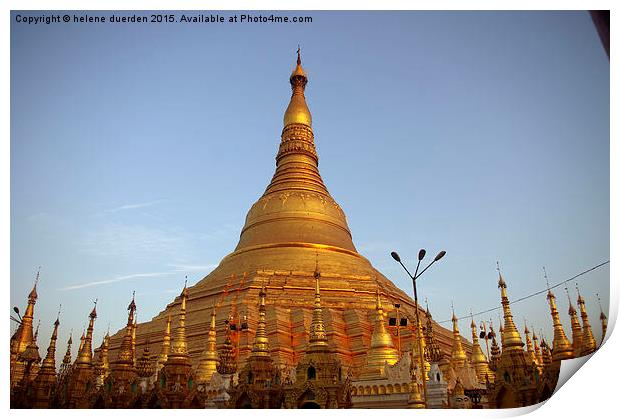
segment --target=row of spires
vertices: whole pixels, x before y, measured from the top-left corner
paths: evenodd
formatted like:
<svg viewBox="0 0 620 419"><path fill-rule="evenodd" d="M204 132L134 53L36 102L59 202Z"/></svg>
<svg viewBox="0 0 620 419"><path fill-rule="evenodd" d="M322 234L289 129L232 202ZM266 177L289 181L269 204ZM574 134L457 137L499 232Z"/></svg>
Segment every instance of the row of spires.
<svg viewBox="0 0 620 419"><path fill-rule="evenodd" d="M480 382L484 382L485 376L493 375L488 366L496 365L502 353L521 352L525 346L525 350L529 359L541 368L555 361L592 354L598 347L589 322L584 299L577 288L578 304L582 324L580 324L577 311L574 307L567 290L573 340L572 344L567 337L562 325L556 303L555 296L548 285L547 298L553 323L554 334L552 344L548 345L543 336L540 347L535 331L532 340L526 322L524 331L525 335L525 344L514 322L507 291L507 285L498 267L499 276L498 285L500 292L503 314L503 325L500 321L501 350L496 340L492 324L488 333L484 323L484 330L479 336L491 341L490 359L488 360L481 348L477 331L477 327L472 315L471 327L472 333L472 351L470 361L475 370ZM451 364L456 368L462 368L467 360L467 356L463 348L457 319L452 306L453 342L451 354ZM426 310L427 316L427 324L424 336L426 341L426 360L433 362L439 362L443 356L438 344L434 340L432 330L433 325L432 318L427 302ZM607 325L607 318L601 309L602 341L605 336Z"/></svg>
<svg viewBox="0 0 620 419"><path fill-rule="evenodd" d="M579 291L577 303L580 311L583 327L580 323L569 295L569 312L573 337L572 345L568 340L561 323L554 295L549 287L547 295L554 329L552 350L543 338L539 347L537 333L533 333L533 343L526 323L525 330L525 345L514 323L506 288L506 283L500 271L498 285L501 296L504 320L500 327L502 347L500 351L491 325L492 339L490 358L491 364L498 359L500 352L523 351L524 345L529 358L539 366L550 362L589 354L596 350L596 344L588 318L584 300ZM147 341L141 358L137 358L135 352L135 336L137 323L135 293L128 307L127 324L115 365L123 364L137 368L139 376L152 375L154 369ZM386 329L384 319L385 315L380 294L377 289L376 308L377 314L369 351L366 369L381 368L387 363L392 364L398 361L400 355L392 343L390 334ZM214 305L211 315L206 345L197 368L197 380L205 381L224 364L230 365L233 351L229 328L222 352L218 353L216 346L216 314ZM156 368L161 369L170 356L188 358L185 329L187 289L186 284L181 293L181 307L178 326L175 331L175 337L171 340L171 317L167 319L161 353L158 358ZM38 297L36 288L38 280L38 274L34 286L28 297L28 305L21 323L12 340L25 348L21 355L22 359L31 359L36 362L40 360L36 343L38 328L32 333L34 306ZM310 347L327 347L326 329L323 323L319 280L320 274L315 272L315 301L309 338ZM266 331L265 310L266 291L264 285L259 292L258 324L251 352L254 357L269 356L269 344ZM88 365L93 363L92 340L97 303L96 300L89 316L88 328L82 335L75 366ZM472 317L472 350L471 361L479 378L489 374L489 366L478 340L476 325ZM433 322L427 302L427 324L424 332L426 361L438 361L443 355L433 336ZM59 310L47 351L38 374L55 376L55 356L59 322ZM458 321L453 308L453 347L451 356L454 366L462 366L467 358L461 342ZM109 369L107 357L110 336L108 331L103 340L96 369ZM71 354L72 336L70 335L66 351L58 376L63 377L71 368ZM607 318L601 310L601 320L604 338Z"/></svg>

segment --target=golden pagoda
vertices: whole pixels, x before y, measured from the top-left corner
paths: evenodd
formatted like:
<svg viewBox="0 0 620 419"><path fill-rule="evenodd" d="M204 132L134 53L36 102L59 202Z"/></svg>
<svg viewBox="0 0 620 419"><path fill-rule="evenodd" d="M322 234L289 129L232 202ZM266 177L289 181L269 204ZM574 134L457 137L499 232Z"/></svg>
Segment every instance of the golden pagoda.
<svg viewBox="0 0 620 419"><path fill-rule="evenodd" d="M72 339L72 332L71 330L69 338L67 342L67 347L65 355L64 355L62 363L59 369L58 377L58 381L61 382L67 377L70 372L72 365L72 357L71 353Z"/></svg>
<svg viewBox="0 0 620 419"><path fill-rule="evenodd" d="M538 344L538 338L535 332L534 331L533 336L534 351L535 355L536 363L540 373L542 370L542 366L543 362L542 357L542 353L540 348Z"/></svg>
<svg viewBox="0 0 620 419"><path fill-rule="evenodd" d="M566 290L567 294L569 303L569 308L568 313L571 320L572 342L573 354L575 358L581 356L582 348L582 344L583 334L580 322L578 316L577 311L572 304L572 302L567 288Z"/></svg>
<svg viewBox="0 0 620 419"><path fill-rule="evenodd" d="M500 322L500 330L502 345L502 354L507 352L522 351L524 344L518 331L514 323L507 292L507 287L500 271L499 274L498 289L500 289L502 309L503 307L504 320L503 327Z"/></svg>
<svg viewBox="0 0 620 419"><path fill-rule="evenodd" d="M132 336L134 328L134 318L136 309L135 298L133 298L127 308L128 312L128 318L125 330L125 335L115 361L112 362L110 374L106 384L106 397L104 402L107 407L120 408L124 408L128 407L135 397L137 392L136 381L138 376L132 344Z"/></svg>
<svg viewBox="0 0 620 419"><path fill-rule="evenodd" d="M214 307L211 314L211 318L206 347L199 362L196 373L196 379L197 383L204 383L208 382L216 371L220 361L216 346L216 316L215 307Z"/></svg>
<svg viewBox="0 0 620 419"><path fill-rule="evenodd" d="M530 332L528 328L526 323L524 328L524 332L526 339L526 351L528 360L535 365L538 366L538 360L533 344L532 340L530 337ZM536 339L535 333L534 335L534 339Z"/></svg>
<svg viewBox="0 0 620 419"><path fill-rule="evenodd" d="M385 316L379 291L377 288L376 301L376 312L375 323L371 338L370 347L367 354L367 360L361 374L362 377L379 376L383 376L385 367L389 365L393 365L398 362L399 356L398 351L395 347L390 333L385 329Z"/></svg>
<svg viewBox="0 0 620 419"><path fill-rule="evenodd" d="M89 315L89 324L86 333L83 337L77 357L64 381L60 392L63 396L59 403L64 408L88 408L90 403L89 397L90 397L89 391L94 391L96 387L96 378L94 372L92 346L92 338L94 327L94 322L97 317L96 306L98 301L95 301L94 306Z"/></svg>
<svg viewBox="0 0 620 419"><path fill-rule="evenodd" d="M269 353L277 365L292 367L302 358L307 342L305 329L309 324L314 308L314 270L317 259L321 267L321 293L323 316L330 321L326 326L326 336L344 367L360 369L366 362L367 344L370 340L376 314L375 307L376 287L388 300L402 302L402 315L413 320L415 311L412 299L373 267L369 261L359 253L354 245L344 212L328 191L318 169L319 160L315 147L312 117L304 96L308 78L298 54L296 66L289 79L293 93L284 115L280 144L277 152L275 173L265 191L249 210L236 247L213 271L193 286L187 288L187 348L190 361L195 368L200 359L209 329L209 308L218 303L218 316L239 318L239 312L248 317L247 329L233 331L233 340L237 345L237 360L241 369L252 349L251 343L256 332L258 315L256 301L263 284L269 297L267 319L272 326L267 332L271 343ZM168 317L180 312L181 299L177 298L151 320L140 324L136 337L136 346L141 347L148 338L154 352L165 346L162 339ZM436 329L443 352L450 353L450 335L445 328ZM121 332L111 337L110 352L118 351L123 337ZM218 345L222 344L225 335L224 324L218 324ZM403 334L403 347L409 347L413 342L412 333ZM465 350L469 350L470 344L464 341Z"/></svg>
<svg viewBox="0 0 620 419"><path fill-rule="evenodd" d="M547 281L547 288L548 290L547 297L553 322L554 335L553 339L552 356L553 361L555 361L573 358L573 349L572 345L567 338L562 325L556 303L555 296L550 289L546 272L545 270L545 278Z"/></svg>
<svg viewBox="0 0 620 419"><path fill-rule="evenodd" d="M237 371L236 352L232 339L232 327L230 317L225 320L226 333L224 342L219 351L220 362L217 368L218 373L224 376L228 376L233 374Z"/></svg>
<svg viewBox="0 0 620 419"><path fill-rule="evenodd" d="M501 350L497 342L495 333L491 324L490 326L490 332L492 335L491 342L492 340L491 349L491 358L489 364L491 370L495 372L497 368L501 354Z"/></svg>
<svg viewBox="0 0 620 419"><path fill-rule="evenodd" d="M588 318L588 316L585 305L585 301L581 295L577 287L578 297L577 303L579 307L582 320L582 350L580 355L583 356L588 355L594 352L597 348L597 344L592 331Z"/></svg>
<svg viewBox="0 0 620 419"><path fill-rule="evenodd" d="M109 330L104 337L100 346L100 347L95 350L96 354L96 357L94 361L94 372L97 379L97 387L101 386L109 374L110 369L109 356Z"/></svg>
<svg viewBox="0 0 620 419"><path fill-rule="evenodd" d="M259 290L258 319L258 324L251 352L246 363L239 373L238 383L231 391L230 407L239 408L278 408L282 406L285 394L282 390L282 379L278 368L270 355L270 348L266 322L266 292L264 287Z"/></svg>
<svg viewBox="0 0 620 419"><path fill-rule="evenodd" d="M37 272L35 281L32 289L28 296L27 306L18 327L12 336L10 342L10 386L12 388L21 382L24 376L25 371L29 361L32 365L33 360L28 360L24 358L24 354L29 345L34 341L33 325L34 313L34 308L38 297L37 290L37 286L40 275L40 270ZM29 365L30 375L35 373Z"/></svg>
<svg viewBox="0 0 620 419"><path fill-rule="evenodd" d="M161 370L167 360L170 351L171 339L171 317L172 316L168 315L162 342L162 349L158 357L157 366L157 371Z"/></svg>
<svg viewBox="0 0 620 419"><path fill-rule="evenodd" d="M455 370L464 367L467 359L467 357L463 348L460 333L458 326L458 319L455 314L453 308L452 310L453 337L453 343L451 355L451 362L452 366Z"/></svg>
<svg viewBox="0 0 620 419"><path fill-rule="evenodd" d="M309 339L305 355L296 367L295 377L286 377L284 384L284 390L285 396L284 407L291 408L338 408L349 407L347 382L340 363L328 342L323 321L320 290L320 273L317 266L315 273L316 288L315 295L315 305L309 333Z"/></svg>
<svg viewBox="0 0 620 419"><path fill-rule="evenodd" d="M194 384L193 375L187 347L186 333L187 299L187 286L185 285L180 296L180 307L178 325L175 331L171 344L171 350L163 367L159 374L158 388L160 403L167 408L179 408L184 407L185 397L193 388Z"/></svg>
<svg viewBox="0 0 620 419"><path fill-rule="evenodd" d="M523 350L524 344L514 322L507 291L507 286L498 265L499 280L498 285L500 291L504 323L502 334L502 349L501 354L494 364L495 371L495 385L491 395L491 399L496 408L522 407L530 405L538 401L535 376L537 372L536 365L528 359L526 352ZM495 338L492 346L496 345Z"/></svg>
<svg viewBox="0 0 620 419"><path fill-rule="evenodd" d="M474 367L479 383L483 384L487 382L491 383L494 381L493 372L490 370L488 361L481 348L478 338L476 325L472 315L471 325L473 346L472 347L472 352L470 360L471 365Z"/></svg>
<svg viewBox="0 0 620 419"><path fill-rule="evenodd" d="M34 395L32 404L34 408L48 408L51 401L51 398L56 386L56 362L55 358L57 337L59 324L59 315L54 323L54 327L46 355L35 379L32 384Z"/></svg>

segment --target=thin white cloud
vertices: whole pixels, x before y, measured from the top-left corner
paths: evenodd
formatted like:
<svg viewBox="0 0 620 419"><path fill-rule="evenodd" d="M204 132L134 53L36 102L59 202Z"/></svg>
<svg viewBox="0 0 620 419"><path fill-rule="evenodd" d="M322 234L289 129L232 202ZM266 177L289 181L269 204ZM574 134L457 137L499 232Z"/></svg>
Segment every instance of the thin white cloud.
<svg viewBox="0 0 620 419"><path fill-rule="evenodd" d="M149 207L154 205L166 201L163 199L159 199L161 200L157 200L148 202L141 203L127 204L123 205L113 208L105 210L105 212L116 212L126 210L137 209L142 208Z"/></svg>
<svg viewBox="0 0 620 419"><path fill-rule="evenodd" d="M100 257L104 256L111 257L126 257L130 254L134 258L154 257L164 255L168 257L172 255L187 254L190 249L189 244L192 240L192 236L182 231L171 229L163 229L151 228L147 226L115 223L110 223L88 233L82 242L81 251L90 254Z"/></svg>
<svg viewBox="0 0 620 419"><path fill-rule="evenodd" d="M150 273L139 273L121 276L110 279L105 280L95 281L72 285L58 289L61 291L73 290L106 284L119 282L137 278L143 278L164 276L173 274L173 272L152 272Z"/></svg>
<svg viewBox="0 0 620 419"><path fill-rule="evenodd" d="M196 265L176 264L168 264L167 266L174 268L174 272L198 272L196 271L205 272L209 272L218 266L217 264Z"/></svg>

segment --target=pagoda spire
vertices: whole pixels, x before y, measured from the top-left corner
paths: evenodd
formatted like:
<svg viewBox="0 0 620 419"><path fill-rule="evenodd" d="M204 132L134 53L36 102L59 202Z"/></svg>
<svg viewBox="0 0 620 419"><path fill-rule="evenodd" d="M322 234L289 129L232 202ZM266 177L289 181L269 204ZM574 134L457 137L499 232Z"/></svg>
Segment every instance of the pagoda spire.
<svg viewBox="0 0 620 419"><path fill-rule="evenodd" d="M600 318L602 331L601 342L601 346L605 338L607 327L607 317L604 313L602 307L600 298L598 294L598 292L596 295L598 300L600 311Z"/></svg>
<svg viewBox="0 0 620 419"><path fill-rule="evenodd" d="M312 117L305 100L304 92L308 79L301 63L301 57L300 50L298 47L297 54L297 61L296 66L290 77L290 82L292 90L292 96L290 102L284 115L284 127L285 127L291 124L302 124L311 127L312 125Z"/></svg>
<svg viewBox="0 0 620 419"><path fill-rule="evenodd" d="M559 315L557 308L555 297L550 288L545 267L543 267L544 275L547 285L548 292L547 297L553 322L554 333L553 342L552 355L553 361L568 359L573 358L573 348L565 334Z"/></svg>
<svg viewBox="0 0 620 419"><path fill-rule="evenodd" d="M269 357L270 355L269 343L266 330L266 307L265 302L266 292L263 284L259 292L259 316L257 328L253 343L251 356Z"/></svg>
<svg viewBox="0 0 620 419"><path fill-rule="evenodd" d="M387 331L385 327L385 316L383 309L379 288L377 286L376 297L376 315L375 322L371 338L370 348L367 354L366 363L363 374L377 374L382 375L386 364L391 365L395 364L399 358L398 350L394 346L391 336Z"/></svg>
<svg viewBox="0 0 620 419"><path fill-rule="evenodd" d="M542 370L542 364L543 364L541 351L538 342L538 338L535 332L533 332L533 340L534 354L539 371L540 373Z"/></svg>
<svg viewBox="0 0 620 419"><path fill-rule="evenodd" d="M95 374L98 378L100 385L103 384L103 380L107 377L110 369L109 356L109 341L110 339L109 328L105 335L99 348L99 355L95 367Z"/></svg>
<svg viewBox="0 0 620 419"><path fill-rule="evenodd" d="M14 335L14 336L11 340L12 342L11 353L14 357L23 352L33 340L34 336L33 330L34 308L38 298L37 287L39 280L41 267L39 266L36 275L33 287L28 296L27 305L25 312L21 319L21 322Z"/></svg>
<svg viewBox="0 0 620 419"><path fill-rule="evenodd" d="M124 336L119 349L116 360L115 365L134 365L134 354L133 349L132 338L134 322L134 318L136 309L135 299L133 297L127 309L128 311L128 318Z"/></svg>
<svg viewBox="0 0 620 419"><path fill-rule="evenodd" d="M216 346L217 339L216 326L216 317L215 304L211 312L210 325L207 335L206 347L202 354L201 358L196 371L196 381L199 383L204 383L209 381L214 373L217 371L220 361Z"/></svg>
<svg viewBox="0 0 620 419"><path fill-rule="evenodd" d="M534 349L532 340L530 338L530 331L527 326L527 323L524 319L524 332L526 339L526 343L527 357L530 361L530 362L535 364L536 366L538 362Z"/></svg>
<svg viewBox="0 0 620 419"><path fill-rule="evenodd" d="M80 343L78 349L78 354L83 351L82 350L84 345L85 338L85 334L86 332L84 327L83 326L83 331L80 338ZM77 357L76 360L77 362Z"/></svg>
<svg viewBox="0 0 620 419"><path fill-rule="evenodd" d="M180 296L181 298L181 305L179 319L179 325L176 329L174 339L172 343L172 353L187 356L188 352L186 338L186 331L185 327L186 315L187 287L186 285L187 281L186 278L185 284Z"/></svg>
<svg viewBox="0 0 620 419"><path fill-rule="evenodd" d="M217 371L221 374L234 374L237 370L237 365L235 357L235 349L232 340L232 336L231 325L232 315L225 321L226 329L225 339L220 351L220 362L218 366Z"/></svg>
<svg viewBox="0 0 620 419"><path fill-rule="evenodd" d="M497 263L497 268L499 275L498 287L500 290L504 319L504 324L503 331L501 331L502 343L502 352L509 351L522 351L524 344L518 331L513 321L513 318L507 293L507 288L506 283L503 278L499 267L499 263Z"/></svg>
<svg viewBox="0 0 620 419"><path fill-rule="evenodd" d="M163 338L162 345L162 350L158 358L158 370L162 368L166 362L168 358L170 352L171 342L171 317L169 313L166 321L166 325Z"/></svg>
<svg viewBox="0 0 620 419"><path fill-rule="evenodd" d="M313 314L309 337L309 347L313 348L324 347L328 346L326 331L323 322L320 294L320 273L317 266L314 273L315 285L315 293Z"/></svg>
<svg viewBox="0 0 620 419"><path fill-rule="evenodd" d="M132 317L132 322L130 327L131 329L131 356L134 367L137 363L136 342L137 320L137 309L135 301L135 291L133 291L132 300L128 308L130 310Z"/></svg>
<svg viewBox="0 0 620 419"><path fill-rule="evenodd" d="M50 339L50 343L48 347L46 356L42 363L41 370L45 369L51 371L54 376L55 374L55 368L56 362L55 358L57 337L58 333L58 328L60 324L59 319L60 309L57 316L57 318L54 323L54 328Z"/></svg>
<svg viewBox="0 0 620 419"><path fill-rule="evenodd" d="M36 327L33 339L34 342L37 343L39 330L40 328L40 322L41 324L40 318L39 320Z"/></svg>
<svg viewBox="0 0 620 419"><path fill-rule="evenodd" d="M428 306L428 300L426 300L426 322L425 339L427 344L426 349L425 357L428 362L438 363L443 358L443 354L437 342L434 337L432 316Z"/></svg>
<svg viewBox="0 0 620 419"><path fill-rule="evenodd" d="M456 368L460 368L464 367L467 358L464 350L463 350L461 338L460 333L458 326L458 319L455 314L453 304L452 305L452 322L453 326L452 330L453 334L453 343L451 355L451 361L452 365Z"/></svg>
<svg viewBox="0 0 620 419"><path fill-rule="evenodd" d="M67 342L67 348L61 365L59 371L59 378L65 377L68 373L71 368L72 362L71 348L72 344L72 330L71 330L69 338Z"/></svg>
<svg viewBox="0 0 620 419"><path fill-rule="evenodd" d="M593 335L592 329L589 323L588 316L585 305L585 300L581 295L577 286L578 299L577 302L579 307L583 325L582 332L582 349L581 356L589 355L595 351L597 347L596 341Z"/></svg>
<svg viewBox="0 0 620 419"><path fill-rule="evenodd" d="M494 333L492 322L490 324L490 332L492 335L491 355L490 366L493 371L495 371L498 365L501 354L501 350L497 342L495 331Z"/></svg>
<svg viewBox="0 0 620 419"><path fill-rule="evenodd" d="M575 358L581 356L583 334L579 320L577 311L574 307L567 287L565 288L569 304L568 314L569 314L571 321L572 340L573 354Z"/></svg>
<svg viewBox="0 0 620 419"><path fill-rule="evenodd" d="M542 360L542 364L543 368L548 368L549 366L552 362L552 354L550 349L543 336L541 344Z"/></svg>
<svg viewBox="0 0 620 419"><path fill-rule="evenodd" d="M89 325L87 329L85 337L81 349L78 354L76 362L78 364L92 364L92 338L94 326L94 322L97 316L96 308L97 304L97 300L95 300L93 309L89 315Z"/></svg>
<svg viewBox="0 0 620 419"><path fill-rule="evenodd" d="M37 408L50 408L50 397L56 381L55 353L59 322L59 318L60 310L55 322L54 323L54 327L46 355L32 384L32 391L33 395L32 400L32 407Z"/></svg>
<svg viewBox="0 0 620 419"><path fill-rule="evenodd" d="M480 384L486 383L487 379L490 379L490 373L488 361L486 357L483 352L478 340L477 327L472 314L471 314L471 321L470 325L472 334L472 352L470 361L474 368L475 369L478 380Z"/></svg>

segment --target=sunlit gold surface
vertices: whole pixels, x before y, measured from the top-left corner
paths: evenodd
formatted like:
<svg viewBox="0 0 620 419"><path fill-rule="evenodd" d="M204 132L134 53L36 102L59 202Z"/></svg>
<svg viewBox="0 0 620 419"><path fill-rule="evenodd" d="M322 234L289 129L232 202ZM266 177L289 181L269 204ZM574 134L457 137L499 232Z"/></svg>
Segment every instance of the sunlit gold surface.
<svg viewBox="0 0 620 419"><path fill-rule="evenodd" d="M554 294L549 289L548 291L547 298L549 305L553 322L554 336L553 341L552 356L554 361L573 358L573 350L572 345L569 341L564 331L558 312Z"/></svg>
<svg viewBox="0 0 620 419"><path fill-rule="evenodd" d="M493 375L492 371L490 371L487 359L483 352L478 340L477 329L476 325L473 318L470 325L472 332L472 342L473 342L471 358L470 358L472 366L474 367L479 383L485 383L488 381L493 382Z"/></svg>
<svg viewBox="0 0 620 419"><path fill-rule="evenodd" d="M308 107L305 101L304 92L308 80L304 70L301 64L301 59L298 52L297 65L290 77L290 81L293 92L289 105L286 110L284 116L284 125L285 127L291 124L302 124L310 127L312 124L312 118Z"/></svg>
<svg viewBox="0 0 620 419"><path fill-rule="evenodd" d="M506 284L500 272L499 277L498 288L500 288L501 300L504 317L503 331L500 326L500 331L502 339L502 351L508 351L517 350L522 351L524 344L518 331L514 323L512 314L506 289Z"/></svg>
<svg viewBox="0 0 620 419"><path fill-rule="evenodd" d="M86 334L80 349L78 353L76 363L79 364L90 365L92 361L93 352L92 351L92 337L94 329L94 323L97 316L96 309L96 302L95 305L89 316L89 325L87 329Z"/></svg>
<svg viewBox="0 0 620 419"><path fill-rule="evenodd" d="M34 342L33 327L34 309L38 296L36 288L39 276L37 272L37 278L33 287L28 297L28 303L20 324L11 338L10 343L10 361L11 365L10 374L10 386L13 387L22 381L25 372L26 364L23 355L28 347Z"/></svg>
<svg viewBox="0 0 620 419"><path fill-rule="evenodd" d="M48 348L46 356L43 361L36 377L32 384L32 391L34 394L34 408L47 408L49 404L52 395L52 391L56 383L56 375L55 360L56 344L58 331L58 327L60 323L58 317L54 323L54 327Z"/></svg>
<svg viewBox="0 0 620 419"><path fill-rule="evenodd" d="M237 349L239 368L243 366L251 351L259 320L258 302L260 289L264 286L267 293L266 318L270 355L278 365L295 366L303 356L309 337L308 332L314 311L315 285L314 274L317 262L321 268L321 305L326 337L343 366L359 370L364 366L374 324L377 285L385 302L385 314L395 318L394 303L401 303L402 317L414 318L414 304L410 297L374 268L368 260L357 252L343 210L329 193L320 175L309 111L303 97L307 77L299 63L291 77L293 90L276 158L275 174L263 194L249 210L235 250L222 259L218 267L195 285L187 289L186 342L192 364L196 365L206 344L210 320L210 307L217 306L216 321L218 347L226 336L224 322L231 317L238 327L246 315L249 328L233 332L232 340ZM151 343L151 351L158 355L162 350L162 338L168 316L179 317L182 298L177 298L149 322L141 323L137 333L137 346L142 346L147 338ZM451 346L451 335L445 328L436 327L436 343L448 354ZM402 330L402 347L410 347L413 340L411 330ZM123 333L117 333L111 340L111 351L118 350ZM469 344L464 342L465 350L469 349Z"/></svg>
<svg viewBox="0 0 620 419"><path fill-rule="evenodd" d="M196 381L199 383L203 383L208 382L216 371L219 364L219 357L216 346L217 341L216 330L216 315L214 310L211 315L211 319L206 346L199 363L196 372Z"/></svg>
<svg viewBox="0 0 620 419"><path fill-rule="evenodd" d="M458 320L453 311L452 321L453 325L453 345L451 355L451 363L455 369L462 368L465 364L467 358L464 350L463 349L460 333L458 326Z"/></svg>
<svg viewBox="0 0 620 419"><path fill-rule="evenodd" d="M386 365L393 365L399 360L399 354L393 343L392 337L385 328L385 315L383 309L381 298L377 291L376 313L375 322L371 338L370 347L367 356L366 363L362 371L362 377L375 376L382 376Z"/></svg>
<svg viewBox="0 0 620 419"><path fill-rule="evenodd" d="M529 362L538 365L538 361L534 348L532 341L530 338L530 332L526 323L524 330L525 337L526 343L526 348L527 358Z"/></svg>
<svg viewBox="0 0 620 419"><path fill-rule="evenodd" d="M578 290L578 298L577 302L579 307L582 321L582 347L581 356L589 355L595 351L597 347L596 341L593 335L592 329L588 319L588 315L586 310L585 301L581 295Z"/></svg>

